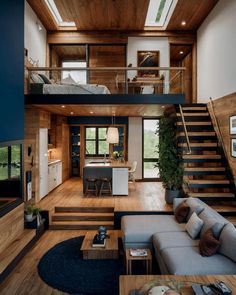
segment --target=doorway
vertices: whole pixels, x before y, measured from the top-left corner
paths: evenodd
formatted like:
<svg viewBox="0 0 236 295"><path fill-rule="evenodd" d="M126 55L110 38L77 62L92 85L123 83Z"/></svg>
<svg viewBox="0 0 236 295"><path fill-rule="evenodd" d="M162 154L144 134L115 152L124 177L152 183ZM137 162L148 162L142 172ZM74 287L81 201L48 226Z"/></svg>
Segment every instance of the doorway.
<svg viewBox="0 0 236 295"><path fill-rule="evenodd" d="M143 135L142 139L143 147L142 168L143 166L142 173L142 178L145 180L152 180L159 179L159 172L157 167L156 166L158 159L158 151L159 137L158 133L159 119L157 118L144 118L143 121Z"/></svg>

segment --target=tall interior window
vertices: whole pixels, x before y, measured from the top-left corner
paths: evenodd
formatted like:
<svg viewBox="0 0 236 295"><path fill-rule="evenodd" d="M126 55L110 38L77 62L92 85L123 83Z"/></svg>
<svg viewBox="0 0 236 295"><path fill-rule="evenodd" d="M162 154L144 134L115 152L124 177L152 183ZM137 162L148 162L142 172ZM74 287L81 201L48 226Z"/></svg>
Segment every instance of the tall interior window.
<svg viewBox="0 0 236 295"><path fill-rule="evenodd" d="M82 84L87 84L87 74L86 70L80 70L76 71L62 71L62 79L64 79L68 77L70 75L75 81L76 82ZM62 67L65 68L84 68L87 66L86 61L65 61L63 62L62 63Z"/></svg>
<svg viewBox="0 0 236 295"><path fill-rule="evenodd" d="M158 149L159 137L157 131L159 123L159 119L143 119L143 178L146 179L150 179L159 178L159 173L158 168L154 166L157 164L158 156Z"/></svg>
<svg viewBox="0 0 236 295"><path fill-rule="evenodd" d="M90 157L90 156L94 157L99 156L104 156L104 154L109 155L109 145L106 141L106 135L107 127L86 127L85 130L86 135L85 138L86 153L86 157Z"/></svg>

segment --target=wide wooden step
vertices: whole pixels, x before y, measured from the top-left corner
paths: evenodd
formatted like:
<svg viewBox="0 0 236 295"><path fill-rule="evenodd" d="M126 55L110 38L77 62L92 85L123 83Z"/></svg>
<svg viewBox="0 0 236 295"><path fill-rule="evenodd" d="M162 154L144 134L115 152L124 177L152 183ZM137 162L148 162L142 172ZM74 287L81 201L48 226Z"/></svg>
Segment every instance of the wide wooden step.
<svg viewBox="0 0 236 295"><path fill-rule="evenodd" d="M50 229L57 230L96 230L100 227L98 226L104 226L108 229L113 229L114 227L114 223L111 221L55 221L50 224Z"/></svg>
<svg viewBox="0 0 236 295"><path fill-rule="evenodd" d="M189 197L198 198L232 198L236 196L233 193L227 192L208 193L202 192L190 192L188 193Z"/></svg>
<svg viewBox="0 0 236 295"><path fill-rule="evenodd" d="M191 137L211 137L216 135L216 133L211 131L206 131L202 132L188 132L188 136ZM182 137L184 136L185 138L185 135L186 137L185 132L178 132L177 135L177 137Z"/></svg>
<svg viewBox="0 0 236 295"><path fill-rule="evenodd" d="M184 170L187 172L191 172L189 171L196 172L213 172L224 171L226 170L225 167L186 167Z"/></svg>
<svg viewBox="0 0 236 295"><path fill-rule="evenodd" d="M114 213L74 213L63 212L59 213L54 213L52 216L52 221L113 221L114 219Z"/></svg>
<svg viewBox="0 0 236 295"><path fill-rule="evenodd" d="M206 147L204 148L209 147L218 147L218 143L214 142L197 142L195 143L190 143L190 147L192 148L197 147L201 147L203 148ZM181 147L188 147L187 143L179 143L178 146Z"/></svg>
<svg viewBox="0 0 236 295"><path fill-rule="evenodd" d="M207 107L205 106L185 106L181 108L183 109L181 110L186 111L207 111Z"/></svg>
<svg viewBox="0 0 236 295"><path fill-rule="evenodd" d="M189 121L184 123L186 124L184 125L189 126L210 126L212 125L211 121L204 121L200 122L196 121ZM182 126L183 124L183 122L181 121L179 122L177 122L178 127L179 126Z"/></svg>
<svg viewBox="0 0 236 295"><path fill-rule="evenodd" d="M186 117L197 117L195 116L200 117L204 116L208 117L209 115L209 113L207 112L190 112L192 113L188 112L183 112L183 116ZM176 113L177 117L181 117L181 114L180 113Z"/></svg>
<svg viewBox="0 0 236 295"><path fill-rule="evenodd" d="M198 180L200 179L195 180L189 179L187 181L188 185L195 184L214 184L212 185L221 184L230 184L230 181L226 179L216 180L208 179L204 179Z"/></svg>
<svg viewBox="0 0 236 295"><path fill-rule="evenodd" d="M22 234L15 238L5 250L0 253L0 274L3 273L3 272L8 266L20 253L29 243L34 237L35 237L36 233L35 229L25 229L22 233Z"/></svg>
<svg viewBox="0 0 236 295"><path fill-rule="evenodd" d="M91 213L110 213L114 212L114 207L55 207L55 213L61 212L65 212L84 213L82 212Z"/></svg>
<svg viewBox="0 0 236 295"><path fill-rule="evenodd" d="M185 164L188 163L200 163L207 162L216 163L221 162L222 158L221 159L221 155L213 154L206 155L186 154L187 155L183 155L182 158Z"/></svg>
<svg viewBox="0 0 236 295"><path fill-rule="evenodd" d="M230 222L236 227L236 216L225 216L226 219Z"/></svg>

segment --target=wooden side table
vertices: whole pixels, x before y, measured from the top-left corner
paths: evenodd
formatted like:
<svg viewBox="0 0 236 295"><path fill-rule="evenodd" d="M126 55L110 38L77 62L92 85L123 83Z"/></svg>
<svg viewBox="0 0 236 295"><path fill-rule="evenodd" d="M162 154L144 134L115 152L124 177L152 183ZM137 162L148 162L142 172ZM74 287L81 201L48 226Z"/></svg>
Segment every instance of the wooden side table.
<svg viewBox="0 0 236 295"><path fill-rule="evenodd" d="M151 274L152 272L152 255L150 249L145 249L147 252L147 256L131 256L130 253L130 249L126 249L125 253L126 261L126 273L129 275L133 274L132 273L132 261L137 261L137 260L145 262L146 274Z"/></svg>
<svg viewBox="0 0 236 295"><path fill-rule="evenodd" d="M106 243L104 248L96 247L92 247L92 242L94 237L97 233L97 231L88 231L86 234L81 247L81 251L83 252L83 259L118 259L119 257L118 244L118 231L114 230L108 230L107 234L109 235L109 238L106 238Z"/></svg>

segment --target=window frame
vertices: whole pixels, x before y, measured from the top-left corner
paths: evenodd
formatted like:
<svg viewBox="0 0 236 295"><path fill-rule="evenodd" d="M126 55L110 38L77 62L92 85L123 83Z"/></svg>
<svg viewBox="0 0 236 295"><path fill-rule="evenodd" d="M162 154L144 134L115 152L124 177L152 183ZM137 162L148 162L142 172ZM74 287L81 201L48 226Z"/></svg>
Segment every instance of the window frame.
<svg viewBox="0 0 236 295"><path fill-rule="evenodd" d="M99 142L106 142L106 138L104 139L99 139L99 129L100 129L108 128L108 126L86 126L85 129L85 158L94 157L100 157L104 156L104 153L100 154L99 153ZM87 154L86 144L88 140L90 142L95 142L95 154ZM95 139L87 139L87 129L89 129L90 128L95 128ZM106 156L109 156L109 143L108 145L108 153L106 153Z"/></svg>

